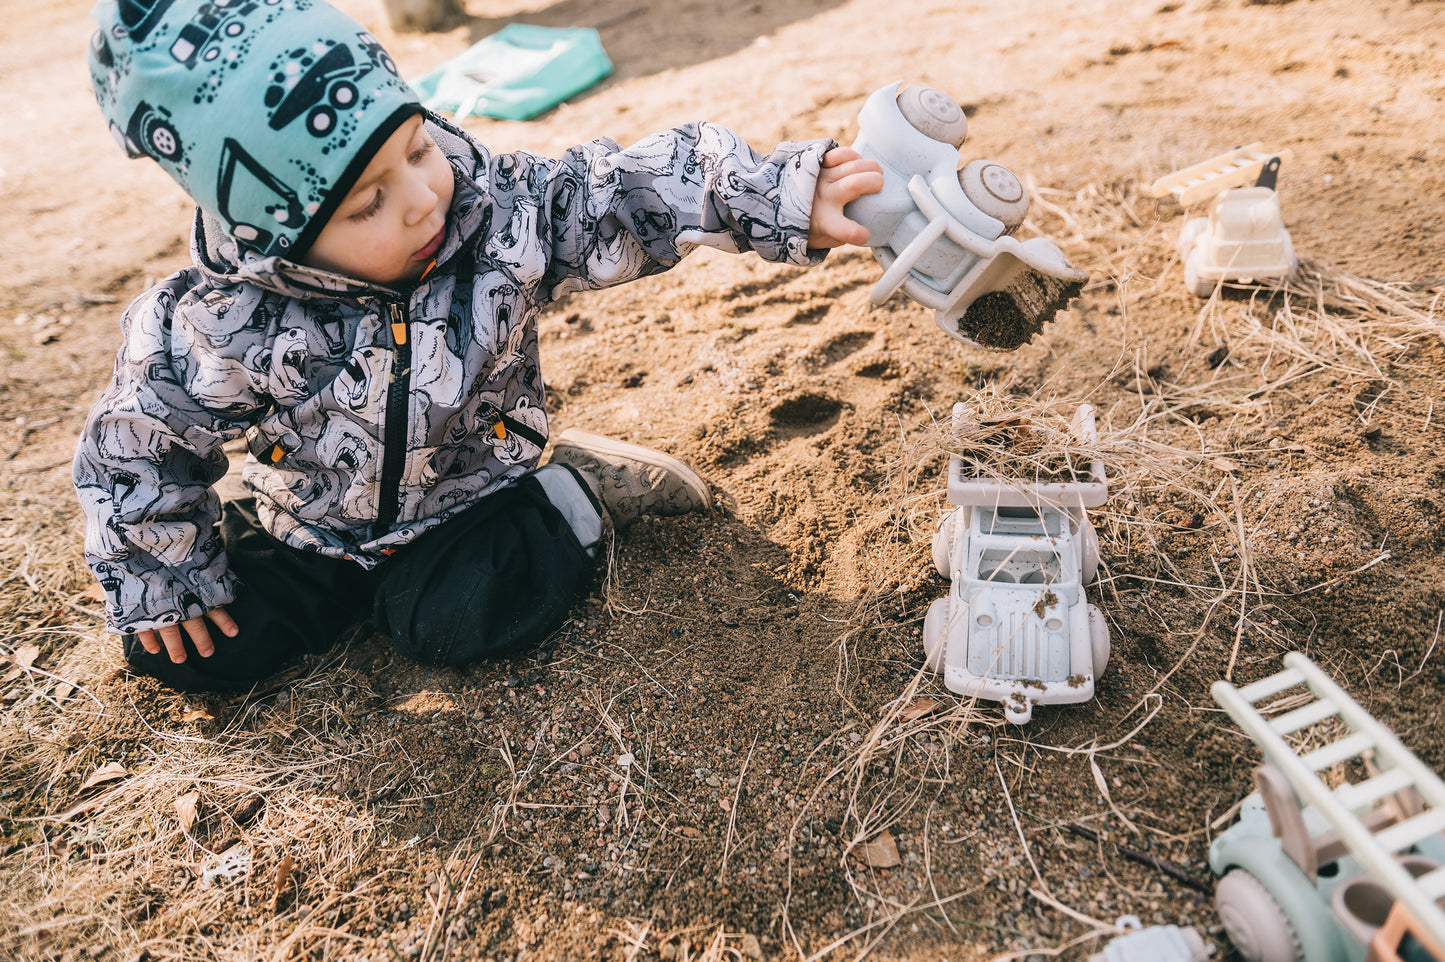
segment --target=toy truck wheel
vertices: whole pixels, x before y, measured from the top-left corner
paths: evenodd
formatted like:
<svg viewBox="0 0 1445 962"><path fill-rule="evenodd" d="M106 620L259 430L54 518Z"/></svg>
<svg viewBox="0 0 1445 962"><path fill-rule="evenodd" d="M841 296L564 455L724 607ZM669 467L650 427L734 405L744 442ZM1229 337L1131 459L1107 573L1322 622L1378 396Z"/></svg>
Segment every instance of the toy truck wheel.
<svg viewBox="0 0 1445 962"><path fill-rule="evenodd" d="M1177 250L1182 261L1188 261L1198 239L1205 231L1208 225L1208 219L1201 217L1192 219L1186 223L1182 230L1177 243Z"/></svg>
<svg viewBox="0 0 1445 962"><path fill-rule="evenodd" d="M1241 956L1249 962L1306 962L1292 923L1279 904L1260 880L1244 869L1234 868L1226 872L1217 885L1215 899L1217 912L1230 939Z"/></svg>
<svg viewBox="0 0 1445 962"><path fill-rule="evenodd" d="M984 213L1002 222L1006 233L1012 234L1024 221L1030 205L1030 197L1016 176L1008 168L991 161L977 160L971 162L959 171L958 176L964 195Z"/></svg>
<svg viewBox="0 0 1445 962"><path fill-rule="evenodd" d="M905 120L918 131L931 139L948 144L956 148L961 146L965 140L967 128L967 118L960 106L944 92L932 87L915 86L903 90L898 96L898 107Z"/></svg>
<svg viewBox="0 0 1445 962"><path fill-rule="evenodd" d="M1191 257L1185 264L1185 286L1195 297L1207 298L1212 295L1216 287L1216 282L1201 277L1196 261Z"/></svg>
<svg viewBox="0 0 1445 962"><path fill-rule="evenodd" d="M1086 586L1092 583L1096 579L1100 559L1099 552L1099 544L1097 534L1091 522L1086 518L1078 523L1081 546L1081 584Z"/></svg>
<svg viewBox="0 0 1445 962"><path fill-rule="evenodd" d="M954 535L956 528L956 512L952 511L940 518L934 531L932 543L932 554L935 567L942 576L947 578L951 577L951 558Z"/></svg>
<svg viewBox="0 0 1445 962"><path fill-rule="evenodd" d="M1093 672L1096 679L1105 672L1111 653L1111 646L1110 637L1106 621L1096 607L1088 605L1088 617L1090 636L1091 653L1093 660Z"/></svg>
<svg viewBox="0 0 1445 962"><path fill-rule="evenodd" d="M947 599L940 599L933 602L926 613L923 631L923 639L926 667L936 673L942 673L944 669L944 660L946 652L946 633L949 606Z"/></svg>

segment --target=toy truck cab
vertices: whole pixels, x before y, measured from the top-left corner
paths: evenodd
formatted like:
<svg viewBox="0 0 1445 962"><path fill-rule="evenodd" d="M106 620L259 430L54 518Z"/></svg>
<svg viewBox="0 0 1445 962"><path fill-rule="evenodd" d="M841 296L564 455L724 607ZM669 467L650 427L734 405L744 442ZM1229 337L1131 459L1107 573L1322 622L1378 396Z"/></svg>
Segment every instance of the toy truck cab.
<svg viewBox="0 0 1445 962"><path fill-rule="evenodd" d="M1102 504L1107 494L1102 465L1094 460L1087 480L1064 482L1027 482L976 477L963 457L954 455L949 466L948 498L957 507L942 519L932 541L935 567L952 581L947 595L930 605L923 631L928 667L943 674L946 687L960 694L1003 702L1006 720L1018 725L1029 722L1035 705L1089 701L1109 656L1108 630L1099 612L1087 602L1084 586L1095 577L1098 565L1097 539L1084 508ZM1084 404L1075 417L1075 430L1089 440L1096 438L1092 410ZM956 422L968 415L962 403L953 409Z"/></svg>
<svg viewBox="0 0 1445 962"><path fill-rule="evenodd" d="M1279 168L1290 152L1266 150L1262 143L1251 143L1159 178L1148 189L1154 197L1173 196L1182 207L1206 200L1211 201L1207 216L1189 219L1183 226L1177 245L1188 290L1197 297L1209 297L1220 284L1283 284L1297 271L1298 259L1290 236L1284 225L1275 186Z"/></svg>
<svg viewBox="0 0 1445 962"><path fill-rule="evenodd" d="M1278 196L1270 187L1242 187L1221 193L1212 200L1207 217L1190 220L1182 231L1178 247L1185 269L1185 284L1195 296L1208 297L1220 282L1247 284L1262 282L1283 282L1295 272L1297 261L1291 238L1283 224Z"/></svg>

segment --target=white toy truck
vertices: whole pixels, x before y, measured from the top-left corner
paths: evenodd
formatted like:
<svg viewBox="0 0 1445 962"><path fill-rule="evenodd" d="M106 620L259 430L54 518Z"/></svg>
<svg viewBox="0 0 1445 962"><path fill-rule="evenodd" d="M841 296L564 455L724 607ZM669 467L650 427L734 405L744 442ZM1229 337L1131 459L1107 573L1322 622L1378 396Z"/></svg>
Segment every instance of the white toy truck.
<svg viewBox="0 0 1445 962"><path fill-rule="evenodd" d="M1087 601L1083 587L1095 578L1099 561L1097 537L1085 511L1106 502L1107 486L1102 463L1093 458L1083 479L1053 482L978 477L962 455L953 455L948 470L947 497L955 507L940 522L932 540L935 566L952 583L946 596L930 605L922 633L928 667L943 674L946 687L958 694L1003 702L1005 719L1020 726L1030 721L1035 704L1081 703L1090 699L1109 658L1109 633L1101 613ZM1096 444L1097 434L1092 407L1081 404L1073 420L1073 432L1083 444ZM968 406L960 402L952 409L955 426L967 423Z"/></svg>
<svg viewBox="0 0 1445 962"><path fill-rule="evenodd" d="M1205 200L1211 201L1207 216L1187 220L1178 241L1179 256L1184 265L1186 287L1196 296L1208 298L1222 283L1246 285L1281 285L1294 275L1299 263L1289 234L1284 226L1275 187L1280 164L1289 157L1289 151L1270 152L1257 143L1238 148L1157 179L1149 189L1154 197L1174 196L1183 207Z"/></svg>

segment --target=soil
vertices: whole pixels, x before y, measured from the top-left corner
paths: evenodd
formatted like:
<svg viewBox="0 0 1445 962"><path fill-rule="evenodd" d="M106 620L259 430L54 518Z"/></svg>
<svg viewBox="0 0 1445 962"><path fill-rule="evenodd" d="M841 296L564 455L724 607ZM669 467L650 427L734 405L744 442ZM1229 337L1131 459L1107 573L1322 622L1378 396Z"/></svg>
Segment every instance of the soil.
<svg viewBox="0 0 1445 962"><path fill-rule="evenodd" d="M1445 353L1439 337L1445 190L1445 3L1398 0L1027 0L1006 4L813 0L784 3L468 0L471 22L442 35L394 35L366 0L345 2L414 76L509 21L598 26L617 71L597 88L531 122L467 121L494 148L556 151L603 134L626 142L691 118L727 123L763 150L784 139L853 137L864 97L896 79L949 91L971 116L964 156L1003 162L1030 186L1035 205L1020 236L1047 235L1091 278L1071 306L1015 352L978 351L939 331L930 312L902 296L871 304L878 267L864 249L841 250L807 272L704 251L660 277L556 304L539 330L554 430L574 426L661 447L699 467L718 494L713 514L641 522L617 539L595 589L541 649L509 662L438 671L406 663L368 629L245 698L190 699L121 672L115 640L101 632L66 466L85 415L107 380L125 303L185 261L189 203L157 168L124 159L98 119L84 63L91 0L3 4L0 149L0 539L0 608L5 614L0 812L0 955L29 959L697 959L1086 957L1105 943L1083 918L1194 926L1234 959L1211 903L1207 846L1229 823L1260 755L1209 696L1217 678L1245 682L1278 670L1285 651L1305 650L1437 772L1443 770L1441 613L1445 608ZM986 390L1014 400L1022 416L1094 404L1112 478L1109 504L1093 511L1103 563L1089 594L1111 629L1113 658L1088 703L1037 708L1028 726L1005 726L998 703L962 701L923 667L923 614L948 588L933 566L930 535L943 508L945 453L928 441L955 402ZM1174 244L1188 212L1148 197L1144 183L1255 139L1291 152L1279 175L1280 206L1305 265L1294 294L1227 291L1206 302L1187 293ZM1362 279L1377 305L1362 307L1319 278Z"/></svg>

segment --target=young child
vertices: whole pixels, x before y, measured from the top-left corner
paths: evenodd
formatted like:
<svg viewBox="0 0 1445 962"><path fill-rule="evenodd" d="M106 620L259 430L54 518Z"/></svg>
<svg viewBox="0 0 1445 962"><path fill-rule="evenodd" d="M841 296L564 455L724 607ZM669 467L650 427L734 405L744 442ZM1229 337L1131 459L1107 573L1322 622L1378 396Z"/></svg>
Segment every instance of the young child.
<svg viewBox="0 0 1445 962"><path fill-rule="evenodd" d="M843 204L883 186L880 167L826 141L782 144L764 158L732 132L707 123L681 127L626 148L602 139L549 159L523 152L499 156L422 107L374 36L320 0L270 0L226 6L189 0L100 0L90 56L93 83L113 135L130 154L155 159L197 202L190 247L195 265L161 281L128 308L113 379L87 420L73 472L86 520L86 556L105 590L107 618L133 668L185 691L247 688L301 653L325 650L366 614L413 660L454 666L537 643L559 624L591 574L598 540L645 513L674 514L711 506L708 485L683 463L657 451L572 430L557 437L549 464L537 467L548 437L535 327L540 309L555 298L664 271L699 244L804 266L820 262L826 248L867 241L867 229L843 216ZM223 504L212 488L228 469L223 443L241 436L249 447L243 481L251 496Z"/></svg>

